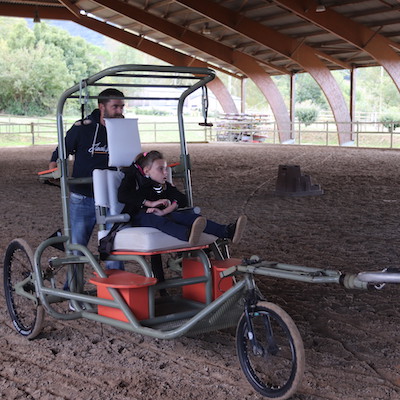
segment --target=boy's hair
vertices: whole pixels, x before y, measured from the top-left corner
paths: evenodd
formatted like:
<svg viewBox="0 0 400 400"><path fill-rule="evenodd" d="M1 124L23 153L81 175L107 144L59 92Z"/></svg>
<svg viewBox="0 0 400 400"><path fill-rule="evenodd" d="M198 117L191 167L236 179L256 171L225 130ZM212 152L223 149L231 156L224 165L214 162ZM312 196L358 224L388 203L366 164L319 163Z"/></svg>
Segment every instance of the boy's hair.
<svg viewBox="0 0 400 400"><path fill-rule="evenodd" d="M135 160L135 163L141 167L142 169L146 167L150 167L154 161L160 159L164 159L163 155L159 151L153 150L149 152L145 152L138 154L138 155Z"/></svg>
<svg viewBox="0 0 400 400"><path fill-rule="evenodd" d="M124 98L124 94L120 91L114 88L110 88L103 90L98 96L98 104L104 104L108 103L111 99L116 99L114 98L122 99Z"/></svg>

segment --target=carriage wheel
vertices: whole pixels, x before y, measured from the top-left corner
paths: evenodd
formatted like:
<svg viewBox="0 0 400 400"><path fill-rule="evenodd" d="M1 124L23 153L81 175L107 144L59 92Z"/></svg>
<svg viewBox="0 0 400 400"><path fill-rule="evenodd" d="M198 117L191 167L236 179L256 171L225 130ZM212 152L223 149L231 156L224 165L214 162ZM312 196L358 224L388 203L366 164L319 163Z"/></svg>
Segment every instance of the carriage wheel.
<svg viewBox="0 0 400 400"><path fill-rule="evenodd" d="M270 399L283 400L293 395L301 381L304 372L305 364L304 346L299 332L291 317L283 310L275 304L267 302L259 302L249 313L249 319L243 314L237 327L236 346L241 367L250 384L260 393ZM256 340L251 340L253 332ZM252 330L247 326L252 324Z"/></svg>
<svg viewBox="0 0 400 400"><path fill-rule="evenodd" d="M33 271L33 253L29 245L22 239L15 239L9 245L6 251L4 262L4 289L6 300L8 310L15 328L20 334L30 339L36 337L40 332L44 316L44 310L42 305L38 304L31 298L21 295L16 292L16 285L22 284L22 290L36 298L35 284L31 278Z"/></svg>

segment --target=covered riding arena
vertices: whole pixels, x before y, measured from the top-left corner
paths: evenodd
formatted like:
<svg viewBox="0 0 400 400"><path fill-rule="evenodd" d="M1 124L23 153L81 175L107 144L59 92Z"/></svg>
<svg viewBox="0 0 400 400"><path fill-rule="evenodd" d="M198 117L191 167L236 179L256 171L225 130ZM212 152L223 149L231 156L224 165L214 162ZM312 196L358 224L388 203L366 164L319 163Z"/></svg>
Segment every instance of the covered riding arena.
<svg viewBox="0 0 400 400"><path fill-rule="evenodd" d="M399 152L395 150L359 149L345 146L329 147L235 143L189 144L192 164L193 193L195 202L210 219L228 224L243 212L250 218L242 243L232 247L232 256L243 258L255 254L267 260L313 267L321 267L355 273L399 266ZM42 333L30 342L15 332L6 309L3 291L0 295L0 397L6 399L117 399L194 399L199 400L260 399L242 375L235 352L235 330L231 329L168 341L157 340L85 320L61 321L46 317ZM302 400L342 399L351 400L400 399L400 348L398 337L400 314L398 306L399 287L387 284L382 290L350 290L334 284L314 284L267 278L258 278L259 287L268 300L278 304L290 314L301 332L306 352L306 369L302 386L293 399ZM348 30L327 53L317 56L323 65L316 71L316 64L306 65L305 59L313 45L321 50L321 41L304 43L275 59L260 51L258 64L247 63L250 50L240 50L251 32L241 33L233 57L242 65L231 73L266 83L264 77L279 69L312 71L318 79L332 68L354 65L382 65L392 74L395 82L400 78L397 70L400 65L394 43L398 40L395 23L389 26L377 20L379 13L362 14L360 8L368 3L398 14L400 7L396 1L324 1L328 13L340 14L367 30ZM0 261L10 240L17 237L23 238L34 248L62 225L58 187L38 183L37 172L46 168L53 146L36 146L23 148L0 148L0 210L2 217L0 228ZM37 9L42 18L58 15L65 19L78 20L77 12L84 8L112 19L112 1L24 1L0 1L0 15L30 16ZM277 8L308 21L299 27L293 22L292 29L307 29L312 38L309 23L327 32L326 41L336 34L341 20L331 20L313 8L321 2L265 1L275 13ZM277 197L274 192L279 165L300 165L302 171L323 189L324 195ZM344 107L336 89L328 86L324 88L338 122L351 122L351 105ZM161 1L157 17L169 22L181 14L172 12L173 5L190 2ZM275 103L275 113L281 115L282 143L287 138L285 125L290 119L290 106L280 113L282 103ZM156 144L171 163L179 156L179 146L175 144ZM219 24L226 30L227 23L217 22L217 8L199 24L213 28ZM219 85L215 90L228 108L231 101L223 96L225 89ZM342 130L340 144L346 144L352 132ZM247 28L244 20L235 22L238 30ZM114 1L122 7L129 8L131 2ZM248 10L246 15L256 19L257 11ZM86 20L86 14L83 20L96 26L104 22ZM217 66L227 70L228 58ZM274 89L269 86L265 88L266 99ZM139 45L151 47L144 36ZM137 24L149 26L151 20L143 20ZM235 2L226 1L217 3L223 7ZM171 14L159 10L170 5ZM387 42L391 50L386 53L382 46ZM356 44L356 32L364 45ZM144 150L151 150L154 146L145 143ZM120 25L131 23L129 15ZM376 35L367 36L369 30L377 30ZM244 9L253 2L240 2ZM186 55L175 61L188 62ZM273 29L281 34L282 24ZM151 9L154 2L142 2ZM96 250L94 239L89 248ZM164 52L166 58L172 56L168 50ZM216 52L207 61L215 61ZM346 59L352 48L354 53Z"/></svg>
<svg viewBox="0 0 400 400"><path fill-rule="evenodd" d="M243 212L249 216L249 225L242 243L232 247L232 257L247 257L256 254L267 260L354 272L398 266L399 250L398 194L400 184L398 168L399 151L365 149L260 145L256 144L191 144L189 148L193 163L193 186L195 202L208 218L227 223ZM83 320L64 322L46 316L42 334L31 342L16 333L10 321L3 297L0 312L0 338L1 346L0 387L4 399L133 399L166 398L189 399L259 399L243 376L238 364L234 345L235 329L168 341L161 341L129 333L104 325ZM309 400L330 399L398 399L400 395L400 379L398 331L400 315L397 305L399 290L394 284L379 291L347 290L337 285L299 283L283 280L263 278L258 283L267 299L280 305L291 315L298 326L306 348L306 370L303 384L295 399ZM52 147L0 149L1 210L0 245L2 254L11 238L22 237L34 248L61 225L59 188L38 183L36 173L46 165ZM280 198L274 195L278 164L298 164L325 192L320 196ZM171 161L179 155L178 145L157 145Z"/></svg>

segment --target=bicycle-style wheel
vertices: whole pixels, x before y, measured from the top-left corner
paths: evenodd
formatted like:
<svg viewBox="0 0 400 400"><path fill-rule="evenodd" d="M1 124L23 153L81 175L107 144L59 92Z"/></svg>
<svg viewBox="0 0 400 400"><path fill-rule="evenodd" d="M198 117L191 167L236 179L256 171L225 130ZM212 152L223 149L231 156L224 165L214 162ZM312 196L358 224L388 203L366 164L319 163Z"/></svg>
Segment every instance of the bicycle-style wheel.
<svg viewBox="0 0 400 400"><path fill-rule="evenodd" d="M36 337L40 332L44 316L44 311L43 307L35 301L36 295L34 282L32 281L33 265L33 253L29 245L22 239L15 239L9 245L6 251L4 262L4 289L6 300L8 310L15 328L20 334L30 339ZM16 290L18 286L23 290L24 294L19 294Z"/></svg>
<svg viewBox="0 0 400 400"><path fill-rule="evenodd" d="M264 396L271 399L282 400L286 399L295 393L304 374L305 362L304 346L299 331L290 316L277 305L267 302L259 302L249 313L249 319L243 314L238 325L236 335L236 347L241 367L250 384L260 393Z"/></svg>

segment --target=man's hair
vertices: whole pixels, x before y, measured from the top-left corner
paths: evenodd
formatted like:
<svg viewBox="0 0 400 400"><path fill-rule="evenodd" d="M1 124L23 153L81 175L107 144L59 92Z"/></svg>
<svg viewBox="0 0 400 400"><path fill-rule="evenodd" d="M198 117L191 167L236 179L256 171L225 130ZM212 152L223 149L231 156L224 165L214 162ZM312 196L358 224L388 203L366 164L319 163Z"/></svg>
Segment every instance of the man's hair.
<svg viewBox="0 0 400 400"><path fill-rule="evenodd" d="M116 99L114 98L122 99L124 98L124 94L120 91L116 89L112 88L108 88L101 92L98 96L98 104L104 104L108 103L111 99Z"/></svg>

